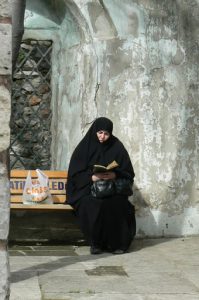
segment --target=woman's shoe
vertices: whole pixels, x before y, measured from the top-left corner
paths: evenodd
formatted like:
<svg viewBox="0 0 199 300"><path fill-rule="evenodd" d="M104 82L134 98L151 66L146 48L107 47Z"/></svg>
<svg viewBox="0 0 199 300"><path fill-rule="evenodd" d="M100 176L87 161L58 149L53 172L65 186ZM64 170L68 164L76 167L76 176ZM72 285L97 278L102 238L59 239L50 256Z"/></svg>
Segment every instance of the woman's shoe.
<svg viewBox="0 0 199 300"><path fill-rule="evenodd" d="M94 246L91 246L90 249L90 253L93 254L101 254L102 252L103 251L99 248Z"/></svg>

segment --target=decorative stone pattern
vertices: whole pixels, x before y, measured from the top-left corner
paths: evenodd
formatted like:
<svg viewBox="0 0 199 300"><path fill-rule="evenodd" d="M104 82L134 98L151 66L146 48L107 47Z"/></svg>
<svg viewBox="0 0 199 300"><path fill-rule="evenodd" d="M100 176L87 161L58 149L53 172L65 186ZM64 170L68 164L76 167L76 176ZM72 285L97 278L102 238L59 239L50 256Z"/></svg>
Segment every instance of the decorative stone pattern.
<svg viewBox="0 0 199 300"><path fill-rule="evenodd" d="M10 154L11 160L10 164L12 169L34 169L38 168L43 169L50 169L51 161L50 149L51 141L51 134L50 130L51 120L51 111L50 107L51 101L51 89L50 85L51 73L51 67L50 63L51 57L51 41L43 41L27 40L22 43L14 76L12 103L11 134L11 152Z"/></svg>

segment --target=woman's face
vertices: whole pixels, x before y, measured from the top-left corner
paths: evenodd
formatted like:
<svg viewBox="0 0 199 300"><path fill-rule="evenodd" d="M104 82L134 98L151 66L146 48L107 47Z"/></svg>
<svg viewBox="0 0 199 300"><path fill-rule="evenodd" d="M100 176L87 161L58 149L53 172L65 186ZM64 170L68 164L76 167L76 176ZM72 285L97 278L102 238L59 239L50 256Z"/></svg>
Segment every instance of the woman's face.
<svg viewBox="0 0 199 300"><path fill-rule="evenodd" d="M107 131L101 130L97 132L97 136L100 143L102 143L108 140L110 136L110 133Z"/></svg>

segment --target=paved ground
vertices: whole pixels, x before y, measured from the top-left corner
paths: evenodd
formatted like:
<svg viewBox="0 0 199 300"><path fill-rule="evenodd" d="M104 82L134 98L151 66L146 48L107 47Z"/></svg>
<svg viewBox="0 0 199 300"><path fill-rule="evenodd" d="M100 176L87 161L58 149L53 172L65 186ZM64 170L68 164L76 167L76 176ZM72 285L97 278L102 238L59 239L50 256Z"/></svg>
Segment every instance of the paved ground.
<svg viewBox="0 0 199 300"><path fill-rule="evenodd" d="M137 240L133 243L129 252L122 255L114 255L106 253L99 255L89 255L89 247L85 246L37 246L31 247L13 246L10 250L11 280L11 300L110 300L199 300L199 237L191 237L189 238L169 239Z"/></svg>

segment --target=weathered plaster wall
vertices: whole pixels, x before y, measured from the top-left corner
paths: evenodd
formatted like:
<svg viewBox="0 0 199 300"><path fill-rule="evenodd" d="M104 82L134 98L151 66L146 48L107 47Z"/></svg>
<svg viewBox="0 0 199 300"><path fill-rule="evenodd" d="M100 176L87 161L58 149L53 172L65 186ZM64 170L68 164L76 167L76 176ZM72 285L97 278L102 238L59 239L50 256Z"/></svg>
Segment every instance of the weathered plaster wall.
<svg viewBox="0 0 199 300"><path fill-rule="evenodd" d="M9 228L9 186L7 164L7 150L9 146L9 142L10 132L9 128L10 112L10 93L11 77L10 79L11 71L11 28L10 5L9 1L0 1L0 39L1 43L0 52L0 300L8 299L9 295L9 280L8 282L9 274L8 258L7 247L7 240Z"/></svg>
<svg viewBox="0 0 199 300"><path fill-rule="evenodd" d="M198 182L198 129L199 122L198 118L199 62L199 32L198 28L199 4L197 0L187 1L169 0L161 1L149 0L119 1L115 0L93 1L70 0L65 2L65 16L59 24L59 28L54 35L53 78L52 82L53 94L53 109L52 132L54 136L52 144L53 168L64 169L68 167L68 162L73 149L87 129L89 124L95 117L104 115L110 117L114 123L114 131L117 136L122 139L132 158L136 174L134 200L137 210L138 236L163 236L194 234L198 234L199 226L198 219L199 215Z"/></svg>
<svg viewBox="0 0 199 300"><path fill-rule="evenodd" d="M96 104L94 100L97 80L97 59L91 38L89 34L86 30L86 26L85 22L80 20L81 26L78 25L72 14L68 11L58 33L59 37L59 44L54 44L55 63L53 66L53 85L54 97L52 97L53 103L53 109L54 114L52 120L52 127L54 138L52 142L52 153L53 167L62 169L66 168L72 151L79 140L82 129L83 130L86 123L93 119L97 112L96 109ZM85 116L81 115L84 111L88 112ZM72 142L70 142L69 134L72 138ZM64 138L68 136L68 141ZM61 120L61 122L57 122L57 120ZM57 61L57 56L60 59ZM56 134L57 131L61 134Z"/></svg>

